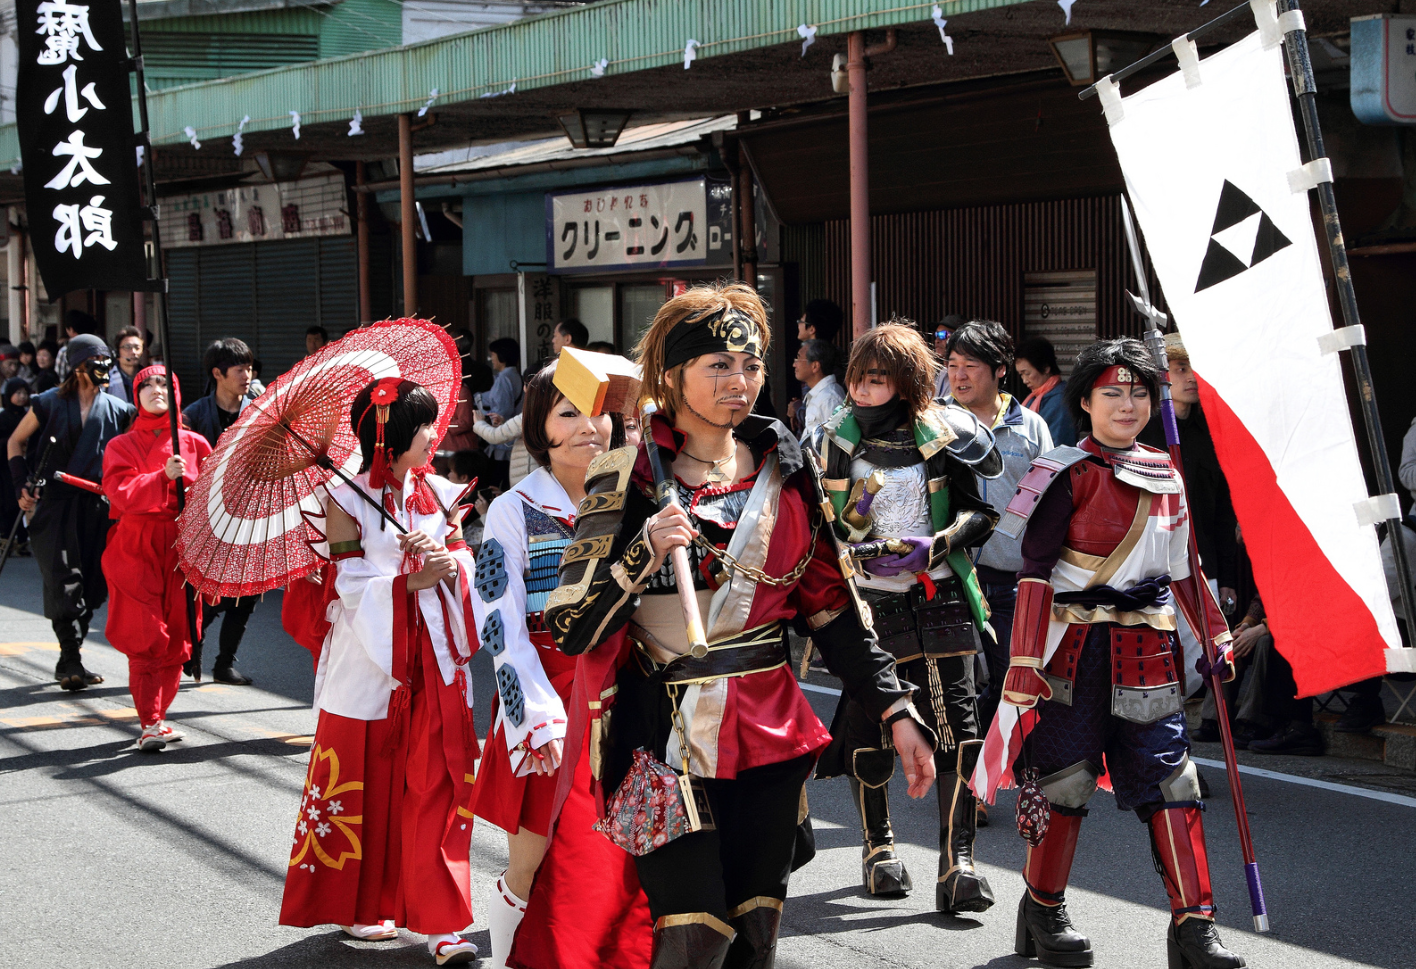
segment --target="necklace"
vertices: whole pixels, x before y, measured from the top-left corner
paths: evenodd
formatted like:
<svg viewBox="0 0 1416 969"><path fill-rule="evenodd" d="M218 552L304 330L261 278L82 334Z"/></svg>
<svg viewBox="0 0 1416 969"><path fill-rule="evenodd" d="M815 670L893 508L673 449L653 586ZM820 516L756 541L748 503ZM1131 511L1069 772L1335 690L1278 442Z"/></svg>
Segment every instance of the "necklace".
<svg viewBox="0 0 1416 969"><path fill-rule="evenodd" d="M734 458L736 454L736 444L734 443L733 450L722 459L714 460L703 459L684 450L680 450L679 454L701 464L708 465L709 469L705 474L705 482L717 484L729 480L729 476L721 470L722 466Z"/></svg>

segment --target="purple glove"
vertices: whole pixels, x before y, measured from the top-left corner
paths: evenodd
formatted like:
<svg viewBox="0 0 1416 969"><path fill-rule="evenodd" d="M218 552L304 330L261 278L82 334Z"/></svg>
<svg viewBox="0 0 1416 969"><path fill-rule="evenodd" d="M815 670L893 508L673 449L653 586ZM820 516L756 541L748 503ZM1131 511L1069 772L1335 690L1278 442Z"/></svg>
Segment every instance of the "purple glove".
<svg viewBox="0 0 1416 969"><path fill-rule="evenodd" d="M875 575L883 577L893 577L907 572L914 573L925 571L929 563L930 551L933 541L932 537L909 536L900 539L913 545L912 551L907 553L886 555L876 559L868 560L864 565L865 569Z"/></svg>
<svg viewBox="0 0 1416 969"><path fill-rule="evenodd" d="M1202 651L1197 658L1194 665L1197 672L1207 679L1216 675L1220 676L1223 681L1227 682L1234 677L1234 666L1231 647L1228 642L1216 648L1216 659L1212 664Z"/></svg>

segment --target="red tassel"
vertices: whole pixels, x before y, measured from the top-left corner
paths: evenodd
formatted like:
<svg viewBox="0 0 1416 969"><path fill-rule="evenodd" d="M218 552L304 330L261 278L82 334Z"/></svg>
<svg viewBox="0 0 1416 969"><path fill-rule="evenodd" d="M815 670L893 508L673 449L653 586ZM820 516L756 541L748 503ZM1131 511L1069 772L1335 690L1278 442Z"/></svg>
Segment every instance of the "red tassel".
<svg viewBox="0 0 1416 969"><path fill-rule="evenodd" d="M462 720L464 733L464 743L475 734L472 719L472 713L468 700L468 682L465 667L460 665L455 669L454 680L462 700L461 705Z"/></svg>
<svg viewBox="0 0 1416 969"><path fill-rule="evenodd" d="M932 601L935 597L937 593L937 587L935 583L926 572L917 573L917 577L925 588L927 601Z"/></svg>
<svg viewBox="0 0 1416 969"><path fill-rule="evenodd" d="M389 711L390 729L384 751L391 753L396 752L402 743L404 730L410 707L411 699L411 692L406 684L400 684L390 698Z"/></svg>

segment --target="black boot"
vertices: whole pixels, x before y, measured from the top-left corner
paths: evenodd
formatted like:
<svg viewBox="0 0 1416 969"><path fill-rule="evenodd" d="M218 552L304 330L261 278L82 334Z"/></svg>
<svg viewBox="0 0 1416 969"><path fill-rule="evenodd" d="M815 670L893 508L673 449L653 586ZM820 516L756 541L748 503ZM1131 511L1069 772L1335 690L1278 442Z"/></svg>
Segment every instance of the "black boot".
<svg viewBox="0 0 1416 969"><path fill-rule="evenodd" d="M733 937L732 928L708 912L663 916L655 923L650 969L722 969Z"/></svg>
<svg viewBox="0 0 1416 969"><path fill-rule="evenodd" d="M983 740L970 740L959 743L954 765L954 784L948 785L945 781L948 775L941 771L938 795L941 824L941 852L939 866L940 872L936 887L936 910L949 913L986 911L994 902L994 896L987 879L976 871L973 856L977 803L967 784L983 745Z"/></svg>
<svg viewBox="0 0 1416 969"><path fill-rule="evenodd" d="M88 676L82 665L80 645L76 643L63 643L61 647L61 655L56 667L55 677L62 689L73 692L86 689L89 684Z"/></svg>
<svg viewBox="0 0 1416 969"><path fill-rule="evenodd" d="M1220 939L1214 922L1208 918L1190 917L1176 925L1172 920L1167 937L1168 969L1240 969L1247 966L1246 960L1226 949Z"/></svg>
<svg viewBox="0 0 1416 969"><path fill-rule="evenodd" d="M230 662L223 665L219 659L217 663L213 668L212 675L213 681L233 685L251 685L254 681L240 672Z"/></svg>
<svg viewBox="0 0 1416 969"><path fill-rule="evenodd" d="M1054 906L1038 903L1026 889L1019 905L1015 942L1015 954L1025 957L1036 957L1043 966L1076 969L1093 966L1094 957L1089 939L1076 931L1072 926L1064 901Z"/></svg>
<svg viewBox="0 0 1416 969"><path fill-rule="evenodd" d="M251 685L253 680L239 672L234 665L235 650L228 652L224 647L219 653L213 666L212 677L214 681L231 685Z"/></svg>
<svg viewBox="0 0 1416 969"><path fill-rule="evenodd" d="M912 881L903 862L896 854L888 800L888 784L871 787L854 778L850 778L852 793L861 816L864 842L862 852L863 888L872 895L888 897L904 897L912 890Z"/></svg>
<svg viewBox="0 0 1416 969"><path fill-rule="evenodd" d="M782 900L758 896L730 911L730 923L737 934L731 944L723 969L773 969L782 911Z"/></svg>

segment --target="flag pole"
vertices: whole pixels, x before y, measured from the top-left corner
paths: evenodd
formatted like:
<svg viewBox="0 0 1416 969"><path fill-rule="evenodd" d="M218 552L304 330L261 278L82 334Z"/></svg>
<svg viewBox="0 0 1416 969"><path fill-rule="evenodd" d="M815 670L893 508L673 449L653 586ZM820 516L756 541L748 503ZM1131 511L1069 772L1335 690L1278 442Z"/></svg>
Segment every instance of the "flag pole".
<svg viewBox="0 0 1416 969"><path fill-rule="evenodd" d="M1168 318L1153 305L1129 205L1124 193L1120 199L1126 239L1141 295L1127 294L1137 311L1145 318L1147 325L1145 342L1162 376L1160 387L1160 412L1168 450L1177 474L1184 480L1181 448L1169 379L1167 354L1161 328ZM1221 674L1216 672L1208 677L1215 701L1227 776L1235 814L1256 932L1268 932L1269 922L1247 812ZM1203 582L1192 512L1189 523L1190 539L1186 547L1190 572L1198 587L1202 629L1193 630L1209 665L1214 666L1217 651L1207 632L1215 604Z"/></svg>
<svg viewBox="0 0 1416 969"><path fill-rule="evenodd" d="M160 284L156 291L159 308L156 322L159 342L163 350L167 389L168 411L173 456L181 456L178 404L174 381L167 286L160 231L153 152L150 139L149 120L137 0L128 0L131 32L131 62L136 82L140 127L136 140L143 151L144 195L151 214L153 251L156 274L152 279ZM183 581L189 637L192 647L191 657L186 666L195 681L201 681L201 658L202 644L196 616L195 591L191 584ZM179 476L174 482L179 516L185 508L185 476Z"/></svg>
<svg viewBox="0 0 1416 969"><path fill-rule="evenodd" d="M1361 323L1345 244L1331 180L1318 182L1316 188L1334 274L1334 279L1345 327L1353 334L1349 349L1379 494L1395 498L1396 492L1389 456L1385 446L1364 330ZM1300 13L1296 27L1286 32L1284 46L1289 66L1289 72L1305 129L1309 160L1325 159L1327 155L1318 115L1316 86L1306 33ZM1413 601L1411 574L1397 504L1396 514L1384 520L1399 582L1403 617L1409 635L1416 635L1416 605ZM1298 0L1278 0L1278 13L1301 10Z"/></svg>

